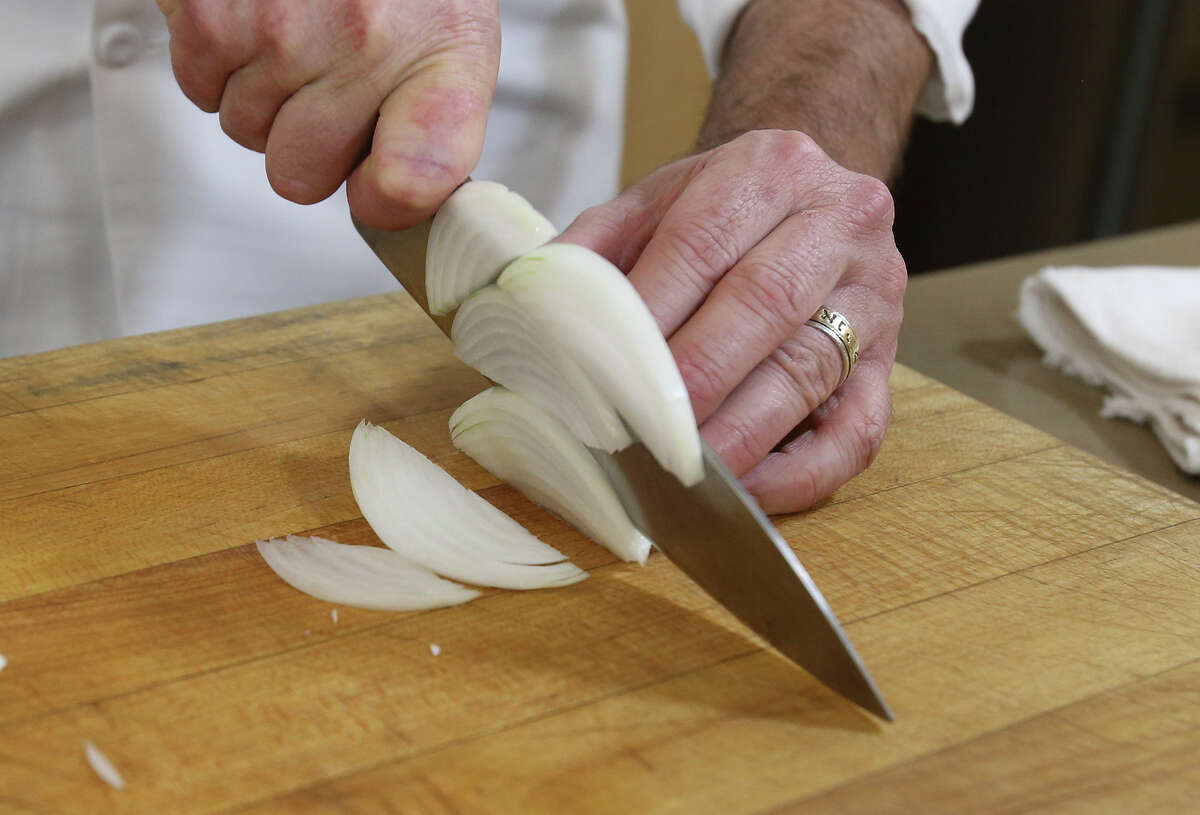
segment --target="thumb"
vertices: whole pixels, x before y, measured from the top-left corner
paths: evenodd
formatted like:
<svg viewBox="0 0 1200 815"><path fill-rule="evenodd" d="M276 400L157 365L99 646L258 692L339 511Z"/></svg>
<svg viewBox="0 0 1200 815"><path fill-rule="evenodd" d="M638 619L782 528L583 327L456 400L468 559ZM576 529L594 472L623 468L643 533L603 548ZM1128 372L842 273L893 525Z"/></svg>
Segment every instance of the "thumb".
<svg viewBox="0 0 1200 815"><path fill-rule="evenodd" d="M474 168L482 152L488 112L494 93L499 60L499 24L477 43L456 46L430 59L402 81L382 103L367 158L353 171L348 180L347 192L352 213L367 225L382 229L403 229L429 217Z"/></svg>

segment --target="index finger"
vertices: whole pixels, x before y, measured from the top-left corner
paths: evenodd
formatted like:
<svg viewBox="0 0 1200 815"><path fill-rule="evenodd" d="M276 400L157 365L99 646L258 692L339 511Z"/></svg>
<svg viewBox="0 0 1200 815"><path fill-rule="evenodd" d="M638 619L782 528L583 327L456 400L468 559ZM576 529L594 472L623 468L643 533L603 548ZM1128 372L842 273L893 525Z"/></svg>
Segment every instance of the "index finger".
<svg viewBox="0 0 1200 815"><path fill-rule="evenodd" d="M698 309L715 285L747 252L801 206L805 193L800 184L800 171L810 166L817 145L801 134L751 134L713 152L710 159L669 208L630 271L629 278L650 309L665 336L670 337Z"/></svg>

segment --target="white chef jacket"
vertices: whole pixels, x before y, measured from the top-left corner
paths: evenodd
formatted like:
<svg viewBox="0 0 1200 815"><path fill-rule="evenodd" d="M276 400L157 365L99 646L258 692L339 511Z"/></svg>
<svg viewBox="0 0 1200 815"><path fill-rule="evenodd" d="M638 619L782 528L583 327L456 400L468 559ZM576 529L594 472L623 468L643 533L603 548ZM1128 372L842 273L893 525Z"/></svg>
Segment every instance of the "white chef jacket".
<svg viewBox="0 0 1200 815"><path fill-rule="evenodd" d="M0 0L0 175L0 356L34 352L98 339L203 323L395 289L394 281L351 229L344 189L320 204L299 207L276 196L266 182L262 157L225 138L214 115L197 110L180 92L170 70L166 26L153 0ZM627 32L623 0L501 0L502 52L498 84L477 177L499 180L525 195L561 229L584 207L606 200L618 190L623 124ZM961 53L961 35L979 0L909 0L915 23L936 51L940 70L922 96L922 111L936 118L965 119L973 94L970 71ZM682 13L699 38L712 70L733 20L747 0L679 0Z"/></svg>

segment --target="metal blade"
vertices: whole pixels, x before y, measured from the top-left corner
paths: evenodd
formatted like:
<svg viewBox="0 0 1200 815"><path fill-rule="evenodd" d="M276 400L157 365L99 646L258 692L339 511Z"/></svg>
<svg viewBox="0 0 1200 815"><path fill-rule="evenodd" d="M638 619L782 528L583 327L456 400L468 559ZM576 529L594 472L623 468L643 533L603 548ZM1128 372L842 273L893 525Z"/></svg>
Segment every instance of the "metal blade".
<svg viewBox="0 0 1200 815"><path fill-rule="evenodd" d="M432 221L427 220L407 229L395 232L380 230L367 226L354 217L353 222L359 233L396 279L448 337L453 322L454 312L444 315L434 315L430 313L425 280L426 249Z"/></svg>
<svg viewBox="0 0 1200 815"><path fill-rule="evenodd" d="M887 720L893 720L892 713L817 586L765 514L709 447L704 445L705 479L689 489L661 467L640 442L611 456L595 449L591 452L608 474L633 521L668 558L703 589L786 656L845 697ZM355 227L407 292L429 314L425 280L425 260L430 221L396 233L366 227L355 218ZM448 337L454 313L430 316Z"/></svg>
<svg viewBox="0 0 1200 815"><path fill-rule="evenodd" d="M684 487L674 476L664 471L642 444L636 444L611 456L593 451L607 471L632 519L669 559L703 589L788 658L855 703L888 720L894 720L891 711L818 587L768 518L710 448L704 444L705 479L693 487Z"/></svg>

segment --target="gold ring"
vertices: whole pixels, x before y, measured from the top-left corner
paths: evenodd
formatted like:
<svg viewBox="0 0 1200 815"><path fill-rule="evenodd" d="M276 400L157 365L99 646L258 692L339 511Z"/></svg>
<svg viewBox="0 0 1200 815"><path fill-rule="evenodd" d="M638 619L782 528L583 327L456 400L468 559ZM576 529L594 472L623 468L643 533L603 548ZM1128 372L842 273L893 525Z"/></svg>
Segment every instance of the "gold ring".
<svg viewBox="0 0 1200 815"><path fill-rule="evenodd" d="M845 316L823 305L806 323L824 333L836 342L842 356L842 373L838 386L845 382L859 359L859 341Z"/></svg>

